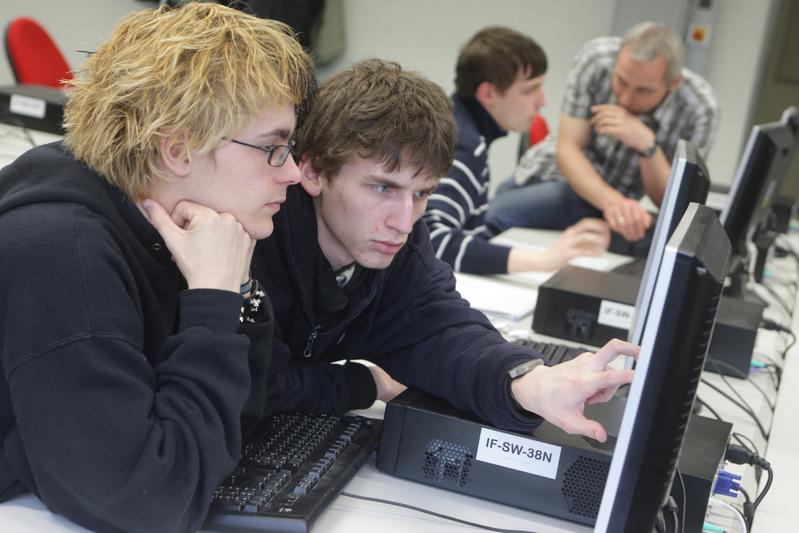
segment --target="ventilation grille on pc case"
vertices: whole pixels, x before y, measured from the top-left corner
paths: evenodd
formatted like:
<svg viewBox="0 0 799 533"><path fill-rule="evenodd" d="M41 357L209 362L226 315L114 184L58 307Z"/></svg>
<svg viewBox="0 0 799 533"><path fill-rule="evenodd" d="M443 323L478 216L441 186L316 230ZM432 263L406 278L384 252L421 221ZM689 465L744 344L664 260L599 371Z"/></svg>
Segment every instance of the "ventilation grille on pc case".
<svg viewBox="0 0 799 533"><path fill-rule="evenodd" d="M462 445L435 439L428 444L425 454L423 472L426 479L439 484L464 486L467 482L474 455L469 449Z"/></svg>
<svg viewBox="0 0 799 533"><path fill-rule="evenodd" d="M618 441L616 436L607 435L607 440L603 443L597 440L587 437L583 437L584 441L594 448L612 453L615 451L616 442Z"/></svg>
<svg viewBox="0 0 799 533"><path fill-rule="evenodd" d="M589 518L596 518L599 508L610 465L610 459L602 460L581 456L565 471L561 492L566 502L568 511L573 514Z"/></svg>

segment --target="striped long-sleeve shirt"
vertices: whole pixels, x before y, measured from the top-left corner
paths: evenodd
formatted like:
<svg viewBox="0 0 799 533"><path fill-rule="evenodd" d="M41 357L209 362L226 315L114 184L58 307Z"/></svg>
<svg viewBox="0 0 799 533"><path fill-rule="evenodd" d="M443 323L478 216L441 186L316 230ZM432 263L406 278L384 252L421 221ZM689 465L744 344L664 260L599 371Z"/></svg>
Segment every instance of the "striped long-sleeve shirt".
<svg viewBox="0 0 799 533"><path fill-rule="evenodd" d="M470 273L506 273L510 248L488 242L493 233L485 226L485 214L488 207L489 172L487 161L488 149L492 141L507 134L475 99L465 100L452 95L457 131L457 138L453 165L448 175L442 178L434 194L430 197L424 219L429 229L435 255L451 265L454 271Z"/></svg>

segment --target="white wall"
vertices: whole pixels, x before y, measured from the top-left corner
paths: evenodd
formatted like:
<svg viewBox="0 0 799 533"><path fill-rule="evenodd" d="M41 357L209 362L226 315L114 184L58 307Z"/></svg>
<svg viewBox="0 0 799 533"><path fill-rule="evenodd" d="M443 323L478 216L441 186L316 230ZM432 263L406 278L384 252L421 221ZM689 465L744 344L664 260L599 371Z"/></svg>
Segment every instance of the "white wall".
<svg viewBox="0 0 799 533"><path fill-rule="evenodd" d="M572 57L583 43L596 36L608 34L616 0L344 0L348 45L345 55L325 72L342 68L362 58L376 56L398 60L407 68L418 70L449 92L453 90L454 64L460 47L477 30L489 24L505 25L533 36L546 50L550 65L545 86L549 103L542 113L553 129L557 127L560 102ZM721 127L708 163L713 181L725 183L731 181L747 129L753 92L756 88L757 67L762 56L769 11L774 1L726 0L717 4L708 79L715 87L722 109ZM3 26L15 16L26 15L36 18L49 30L72 66L78 66L85 58L77 49L93 49L106 37L120 17L133 10L154 6L155 2L128 0L29 0L0 2L0 22ZM512 134L492 145L490 158L494 182L509 175L514 165L519 136ZM13 80L6 61L0 59L0 84L11 84Z"/></svg>
<svg viewBox="0 0 799 533"><path fill-rule="evenodd" d="M586 41L609 32L615 0L492 0L344 0L347 49L343 57L321 74L344 67L366 57L380 57L396 60L409 69L419 71L450 93L454 90L454 71L456 59L461 46L478 30L488 25L504 25L532 36L547 52L549 67L544 89L549 102L542 112L551 128L557 127L560 100L573 56ZM493 183L508 177L514 167L519 139L516 133L492 143L490 161Z"/></svg>
<svg viewBox="0 0 799 533"><path fill-rule="evenodd" d="M117 21L126 14L134 10L157 6L157 2L146 2L131 0L4 0L0 5L0 25L4 29L13 18L20 16L27 16L35 19L46 28L63 53L71 67L75 68L85 60L85 55L76 50L92 50L109 35ZM4 56L0 61L0 85L7 85L15 83L7 61Z"/></svg>
<svg viewBox="0 0 799 533"><path fill-rule="evenodd" d="M344 0L348 45L345 55L325 72L342 68L362 58L376 56L397 60L408 68L418 70L450 92L453 88L454 65L460 46L481 27L493 24L505 25L528 34L537 40L546 50L550 64L545 87L549 103L542 113L552 128L556 128L565 81L573 56L582 44L593 37L609 33L616 0L436 0ZM708 164L714 182L729 183L733 176L743 141L749 129L747 122L763 47L768 15L774 1L725 0L717 3L708 78L715 88L722 110L722 122ZM503 179L512 171L519 136L513 134L492 144L490 159L493 182Z"/></svg>
<svg viewBox="0 0 799 533"><path fill-rule="evenodd" d="M716 140L708 161L709 172L714 183L730 183L734 176L745 139L749 136L751 114L756 106L756 91L759 87L760 67L761 61L765 61L765 47L769 45L767 24L775 0L769 0L753 2L749 0L725 0L716 3L717 8L709 62L708 79L714 88L722 109L721 123ZM770 120L780 119L777 115Z"/></svg>

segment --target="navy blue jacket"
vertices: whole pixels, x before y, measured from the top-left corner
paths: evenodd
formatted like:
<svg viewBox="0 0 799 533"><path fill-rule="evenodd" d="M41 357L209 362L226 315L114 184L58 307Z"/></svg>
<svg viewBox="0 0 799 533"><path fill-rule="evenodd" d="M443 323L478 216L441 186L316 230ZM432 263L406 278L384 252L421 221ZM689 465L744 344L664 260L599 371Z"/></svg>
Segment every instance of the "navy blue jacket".
<svg viewBox="0 0 799 533"><path fill-rule="evenodd" d="M161 237L131 202L56 143L31 150L0 172L0 359L0 502L26 491L35 493L49 509L95 531L177 532L198 530L207 512L215 488L234 467L240 455L243 408L248 418L259 419L264 400L262 379L271 349L271 320L239 328L240 295L229 291L205 289L181 290L185 285Z"/></svg>
<svg viewBox="0 0 799 533"><path fill-rule="evenodd" d="M316 219L312 200L300 186L291 186L282 210L274 218L275 230L272 236L258 243L253 260L253 274L265 286L273 304L275 316L275 337L267 387L266 411L301 409L336 412L369 406L375 400L375 384L368 369L357 363L335 365L330 362L342 359L368 359L385 369L395 380L445 398L457 407L474 413L497 426L523 430L534 428L541 419L527 416L514 407L509 391L508 369L538 356L527 348L507 343L481 312L471 308L456 291L451 267L433 255L426 226L419 220L407 242L386 270L359 269L348 295L338 291L331 269L318 246Z"/></svg>

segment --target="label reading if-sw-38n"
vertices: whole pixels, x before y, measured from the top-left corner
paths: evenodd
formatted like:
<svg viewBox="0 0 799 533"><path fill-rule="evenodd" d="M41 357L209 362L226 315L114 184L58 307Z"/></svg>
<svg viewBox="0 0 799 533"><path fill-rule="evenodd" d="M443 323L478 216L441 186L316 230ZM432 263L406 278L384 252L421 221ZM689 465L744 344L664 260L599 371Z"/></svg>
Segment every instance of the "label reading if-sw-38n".
<svg viewBox="0 0 799 533"><path fill-rule="evenodd" d="M499 466L509 468L552 479L556 478L561 449L560 447L515 435L500 432L486 428L481 428L480 439L475 459Z"/></svg>

